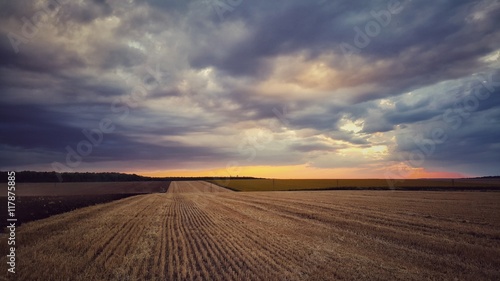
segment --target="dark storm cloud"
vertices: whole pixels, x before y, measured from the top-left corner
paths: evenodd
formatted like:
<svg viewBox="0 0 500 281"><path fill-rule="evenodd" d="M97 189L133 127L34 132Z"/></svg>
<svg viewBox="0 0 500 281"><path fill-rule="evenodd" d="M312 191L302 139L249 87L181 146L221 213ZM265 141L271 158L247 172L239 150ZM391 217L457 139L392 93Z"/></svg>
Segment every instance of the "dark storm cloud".
<svg viewBox="0 0 500 281"><path fill-rule="evenodd" d="M347 142L351 144L358 145L366 145L371 144L366 140L367 136L358 136L355 134L350 132L338 131L331 131L333 132L326 134L335 140L339 140Z"/></svg>
<svg viewBox="0 0 500 281"><path fill-rule="evenodd" d="M494 5L480 12L485 13L480 19L474 20L469 17L479 5L465 1L458 2L452 1L444 1L437 3L433 1L426 4L413 2L398 15L399 21L388 26L381 33L380 37L375 37L361 53L372 60L384 59L393 60L403 67L403 71L386 72L374 77L378 81L383 81L388 88L386 93L379 95L375 93L364 95L357 101L362 101L386 96L390 96L448 79L454 79L470 75L480 68L479 57L486 55L497 49L500 38L498 31L498 21L494 20L500 12L500 5Z"/></svg>
<svg viewBox="0 0 500 281"><path fill-rule="evenodd" d="M139 64L144 63L145 59L144 55L133 48L126 46L103 46L96 51L100 53L101 57L99 63L100 67L106 70L112 69L118 67L131 67Z"/></svg>
<svg viewBox="0 0 500 281"><path fill-rule="evenodd" d="M412 101L410 102L403 100L396 101L393 109L384 113L381 117L380 124L388 123L393 126L401 124L409 124L426 121L433 119L439 119L454 120L460 117L466 119L471 115L482 115L486 110L497 108L500 104L500 90L499 86L500 78L500 71L496 70L487 75L483 74L474 75L469 81L464 81L461 85L451 88L436 87L434 92L429 93L425 96L422 94L416 93L407 99ZM449 121L450 125L459 121ZM483 85L482 82L488 82Z"/></svg>
<svg viewBox="0 0 500 281"><path fill-rule="evenodd" d="M336 126L337 123L341 118L340 114L331 114L313 113L305 116L302 116L298 118L292 118L291 123L295 128L314 128L322 131L325 130L333 130Z"/></svg>
<svg viewBox="0 0 500 281"><path fill-rule="evenodd" d="M433 122L423 123L418 126L412 125L400 131L397 135L398 144L397 149L400 154L394 154L394 158L404 159L413 166L438 167L451 168L456 171L481 175L498 174L498 159L500 159L500 134L498 128L500 121L500 109L497 107L484 110L468 111L460 111L461 115L453 115L447 120L444 114ZM484 103L494 102L487 99ZM495 91L495 96L500 93Z"/></svg>
<svg viewBox="0 0 500 281"><path fill-rule="evenodd" d="M27 44L20 45L22 51L16 54L8 38L6 33L1 34L0 30L0 35L2 35L2 39L0 42L0 66L14 70L22 70L40 73L60 73L72 69L85 66L84 59L78 55L72 50L65 50L63 46L55 45L36 46Z"/></svg>
<svg viewBox="0 0 500 281"><path fill-rule="evenodd" d="M366 148L381 143L389 145L393 154L387 160L398 161L399 157L420 148L415 143L401 138L396 128L406 133L428 135L433 126L442 126L443 115L470 94L470 80L485 80L478 74L491 72L493 62L485 62L484 57L498 50L500 6L493 1L401 1L402 12L391 14L390 22L351 58L341 48L343 42L355 46L356 27L364 30L367 23L375 19L373 13L386 13L389 1L383 0L366 3L347 1L243 1L220 16L214 6L218 2L141 0L133 2L96 0L79 3L66 2L58 7L57 13L44 18L36 36L19 45L17 54L9 37L12 33L22 36L23 17L30 19L44 6L42 2L10 1L0 4L0 78L2 130L10 133L0 136L0 155L17 166L36 164L48 166L53 161L64 162L67 146L75 147L85 137L81 130L95 128L103 118L111 118L116 129L83 161L87 163L167 160L182 163L193 161L220 162L238 157L239 143L230 141L229 137L276 119L284 127L274 133L308 130L340 144L327 144L313 139L297 137L287 143L285 133L274 140L282 146L275 151L260 152L253 164L273 165L313 163L315 152L335 153L344 148ZM448 130L449 139L426 158L428 165L435 168L453 163L461 172L494 173L500 149L498 132L500 92L497 86L486 100L480 102L458 130ZM320 61L335 72L331 80L308 84L297 78L316 79L310 72L299 73L301 68ZM170 79L156 85L156 77L147 75L151 61L170 71ZM342 129L346 121L361 123L359 132ZM129 112L124 119L111 106L118 101L117 105L128 107ZM442 81L465 80L458 86L439 86ZM127 100L144 89L143 96L135 97L136 106L127 105ZM376 142L370 139L374 134L388 136ZM267 85L278 85L267 93ZM333 165L329 160L321 165ZM284 74L275 71L284 68ZM304 60L292 61L299 56Z"/></svg>
<svg viewBox="0 0 500 281"><path fill-rule="evenodd" d="M71 20L80 24L87 24L98 18L105 17L112 13L112 9L106 0L93 0L91 1L87 1L83 5L73 4L70 2L63 4L66 6L61 13L60 19L66 22Z"/></svg>
<svg viewBox="0 0 500 281"><path fill-rule="evenodd" d="M192 146L188 146L178 142L168 141L158 144L153 144L145 142L137 141L132 138L118 134L106 136L102 144L94 148L96 150L90 156L84 157L84 162L119 161L127 161L131 159L138 160L154 160L177 161L192 161L197 159L201 159L209 157L222 156L226 157L229 156L220 151L215 151L211 148Z"/></svg>
<svg viewBox="0 0 500 281"><path fill-rule="evenodd" d="M398 124L413 123L430 119L443 113L445 111L430 110L424 107L425 108L419 108L414 110L404 111L396 111L389 113L386 117L386 121L395 125Z"/></svg>
<svg viewBox="0 0 500 281"><path fill-rule="evenodd" d="M4 162L0 164L0 168L7 169L15 164L21 167L32 166L49 168L51 164L57 162L63 165L63 171L77 170L82 166L94 163L109 162L121 162L126 163L132 159L135 161L164 161L165 165L169 165L170 167L181 166L186 162L201 161L208 161L217 157L231 157L233 154L228 154L222 151L218 151L211 148L195 146L189 146L176 142L167 142L160 145L135 141L127 137L121 136L117 134L106 135L103 142L98 146L93 147L89 156L83 156L81 161L75 167L68 165L75 162L74 158L67 162L69 151L76 152L78 143L70 143L55 150L41 149L36 148L28 149L17 145L15 146L2 145L0 154Z"/></svg>
<svg viewBox="0 0 500 281"><path fill-rule="evenodd" d="M193 59L193 65L201 67L212 65L232 74L239 75L245 74L258 75L257 71L262 70L264 66L262 59L278 55L291 53L301 50L307 50L312 53L317 53L328 48L335 48L333 40L343 40L348 38L351 26L341 22L345 17L361 9L362 4L352 3L351 5L341 4L326 7L318 4L305 3L301 1L287 1L286 3L266 2L243 3L242 8L235 11L236 16L231 16L231 20L243 20L251 30L251 36L227 50L222 58L210 52L201 53ZM349 8L349 12L344 14Z"/></svg>
<svg viewBox="0 0 500 281"><path fill-rule="evenodd" d="M333 147L320 143L312 143L310 144L295 144L290 146L289 148L293 151L305 152L320 151L331 151L335 149Z"/></svg>
<svg viewBox="0 0 500 281"><path fill-rule="evenodd" d="M98 128L98 121L82 122L80 126L66 124L65 120L77 119L76 113L64 113L51 111L32 105L1 105L0 117L2 121L2 131L9 131L9 134L3 134L0 138L2 149L1 154L3 159L2 168L7 168L12 165L16 164L20 166L42 164L49 165L53 160L68 166L66 159L69 148L76 151L79 144L91 140L82 130L90 131ZM129 125L124 126L117 123L112 123L114 129L112 133L102 133L102 140L92 148L92 153L83 157L83 163L91 163L107 161L149 160L180 161L190 161L218 157L228 157L232 155L212 148L188 145L173 141L165 141L155 144L138 140L134 137L126 135L132 132L139 134L179 135L196 128L190 128L176 127L166 128L164 123L162 127L153 125L142 129ZM91 137L99 139L93 132Z"/></svg>
<svg viewBox="0 0 500 281"><path fill-rule="evenodd" d="M496 175L499 173L498 166L498 160L500 157L500 137L497 124L482 124L479 126L470 124L465 126L456 132L447 132L447 140L443 143L434 143L427 141L424 146L422 141L410 141L406 146L399 146L400 149L404 149L406 153L403 154L402 159L416 167L431 167L448 169L459 172L480 175ZM499 121L497 112L496 122ZM432 147L432 152L427 152Z"/></svg>
<svg viewBox="0 0 500 281"><path fill-rule="evenodd" d="M380 34L371 39L367 47L360 49L361 53L370 63L379 60L386 60L392 65L361 79L353 68L353 84L379 82L384 89L376 91L372 90L353 97L352 101L356 103L396 95L447 79L453 79L469 75L480 66L477 58L494 51L500 38L494 18L500 11L499 5L491 7L484 19L474 22L466 17L479 5L465 1L450 1L417 3L403 2L403 12L391 16L390 24L382 28ZM304 51L308 53L311 59L324 52L334 51L344 56L340 49L340 41L354 45L355 27L363 28L368 21L373 20L370 12L386 10L388 1L373 1L368 5L337 1L327 5L316 5L292 2L277 7L272 4L252 3L251 7L244 6L227 20L244 20L252 33L244 40L224 51L222 56L206 50L192 59L193 65L199 67L214 66L231 75L242 75L265 76L269 74L265 60L274 56ZM344 58L334 64L343 69L347 66L348 60ZM351 20L360 15L366 16L361 20ZM269 9L256 9L260 4Z"/></svg>
<svg viewBox="0 0 500 281"><path fill-rule="evenodd" d="M185 13L191 4L192 6L195 1L173 0L169 1L157 0L138 0L137 3L146 3L153 7L154 9L159 8L165 11L166 12L170 12Z"/></svg>
<svg viewBox="0 0 500 281"><path fill-rule="evenodd" d="M393 130L395 126L391 124L386 120L383 117L379 119L369 119L365 121L363 129L363 133L371 134L373 133L384 132L388 132Z"/></svg>
<svg viewBox="0 0 500 281"><path fill-rule="evenodd" d="M0 142L5 145L12 146L18 146L26 149L41 148L53 151L62 147L70 142L78 140L81 136L81 129L65 125L62 121L71 118L71 114L64 114L53 112L36 105L16 105L0 104L0 115L2 131L9 132L8 134L3 134L0 138Z"/></svg>

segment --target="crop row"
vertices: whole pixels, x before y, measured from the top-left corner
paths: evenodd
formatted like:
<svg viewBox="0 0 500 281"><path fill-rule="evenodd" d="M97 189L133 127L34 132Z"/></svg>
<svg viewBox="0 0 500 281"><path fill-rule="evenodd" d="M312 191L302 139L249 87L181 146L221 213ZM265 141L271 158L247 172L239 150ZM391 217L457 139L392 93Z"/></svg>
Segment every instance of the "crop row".
<svg viewBox="0 0 500 281"><path fill-rule="evenodd" d="M392 279L419 280L426 279L499 280L500 274L500 217L500 194L495 192L414 192L382 191L252 192L210 192L211 185L199 182L176 182L171 184L168 192L136 196L105 204L88 207L21 226L18 231L18 271L15 277L19 280L312 280ZM2 236L1 248L7 244ZM3 257L0 262L6 264Z"/></svg>

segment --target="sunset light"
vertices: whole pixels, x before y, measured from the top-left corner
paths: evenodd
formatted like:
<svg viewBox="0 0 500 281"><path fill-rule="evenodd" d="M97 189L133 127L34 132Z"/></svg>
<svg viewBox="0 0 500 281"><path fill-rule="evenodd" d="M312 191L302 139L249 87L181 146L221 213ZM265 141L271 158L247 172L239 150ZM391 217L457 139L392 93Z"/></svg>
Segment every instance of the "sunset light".
<svg viewBox="0 0 500 281"><path fill-rule="evenodd" d="M383 280L500 280L500 0L455 1L451 0L90 0L0 0L0 173L2 181L0 188L0 262L4 265L0 280L224 281Z"/></svg>
<svg viewBox="0 0 500 281"><path fill-rule="evenodd" d="M324 1L312 4L293 1L284 3L233 1L235 6L219 6L207 1L95 1L88 4L67 3L57 6L52 14L41 17L39 27L19 19L36 12L41 2L24 11L15 3L5 4L5 16L0 18L0 31L5 37L1 46L2 124L6 131L0 141L3 169L67 172L123 172L147 175L208 175L213 171L223 174L284 178L359 178L382 177L395 172L391 167L403 165L413 172L397 172L396 177L482 176L497 173L500 150L498 133L500 48L494 0L464 5L445 0L424 11L415 2L359 4Z"/></svg>

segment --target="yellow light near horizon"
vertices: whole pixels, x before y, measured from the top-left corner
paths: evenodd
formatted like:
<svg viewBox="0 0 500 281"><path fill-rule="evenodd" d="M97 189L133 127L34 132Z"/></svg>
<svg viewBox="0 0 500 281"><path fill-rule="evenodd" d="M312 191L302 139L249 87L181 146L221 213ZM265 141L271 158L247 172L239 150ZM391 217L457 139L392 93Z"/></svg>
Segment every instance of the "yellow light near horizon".
<svg viewBox="0 0 500 281"><path fill-rule="evenodd" d="M338 178L363 178L378 177L374 174L360 173L358 168L320 168L312 167L306 164L302 164L300 165L274 166L247 166L237 167L231 170L223 168L208 170L176 170L162 171L140 172L136 173L144 176L161 177L227 177L246 176L266 178L291 179L311 179L315 178L319 179Z"/></svg>
<svg viewBox="0 0 500 281"><path fill-rule="evenodd" d="M239 167L238 173L231 174L231 176L248 176L264 178L289 179L373 179L377 178L384 179L386 176L387 169L369 169L360 167L346 168L322 168L312 167L306 164L300 165L276 166L249 166ZM230 175L226 168L218 168L220 169L202 170L175 170L134 172L137 174L145 176L158 177L229 177ZM461 174L438 171L428 171L423 168L414 168L409 171L401 174L401 178L411 179L412 178L452 178L465 177ZM400 168L393 166L388 169L394 171L394 175L399 175Z"/></svg>

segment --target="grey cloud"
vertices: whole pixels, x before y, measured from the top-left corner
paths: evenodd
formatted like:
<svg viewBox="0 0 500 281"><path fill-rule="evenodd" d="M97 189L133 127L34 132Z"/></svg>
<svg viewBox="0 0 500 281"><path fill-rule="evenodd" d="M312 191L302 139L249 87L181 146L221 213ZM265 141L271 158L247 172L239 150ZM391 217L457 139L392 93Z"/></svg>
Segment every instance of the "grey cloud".
<svg viewBox="0 0 500 281"><path fill-rule="evenodd" d="M104 0L93 0L91 1L86 1L79 5L75 3L68 2L61 5L62 7L59 18L65 22L71 21L76 22L80 24L87 24L98 18L102 17L106 17L112 13L112 7Z"/></svg>
<svg viewBox="0 0 500 281"><path fill-rule="evenodd" d="M60 12L49 20L40 38L22 45L16 55L6 35L11 31L19 32L21 17L33 15L37 10L30 1L11 1L0 4L0 36L0 89L4 95L0 105L3 129L12 133L0 137L0 154L17 166L48 163L64 158L66 145L74 145L82 139L81 129L94 127L104 117L114 118L116 128L86 161L94 164L133 161L159 161L171 167L188 163L218 163L237 158L243 164L302 164L308 161L317 166L332 167L331 159L310 159L309 153L339 149L310 138L289 144L281 135L265 150L251 163L241 160L236 143L230 142L196 146L165 139L190 135L224 137L238 134L240 129L277 119L275 109L287 108L288 131L310 130L353 147L364 148L373 144L368 138L375 133L394 134L399 127L409 134L425 134L442 120L443 113L453 108L468 94L467 83L474 73L486 73L493 68L479 58L498 50L500 35L498 29L499 5L491 1L423 1L406 5L400 14L392 15L391 22L359 53L362 63L349 66L339 47L342 42L353 44L355 26L362 28L372 18L370 10L380 11L388 6L385 0L362 3L347 1L306 2L302 1L244 1L221 20L211 6L195 1L136 1L131 5L118 1L96 1L79 4L72 3L62 6ZM493 173L498 165L498 130L500 93L497 88L486 101L482 101L459 131L451 131L449 141L427 159L428 167L452 165L461 171ZM332 53L334 58L323 62L338 72L339 77L321 97L307 96L292 99L286 91L266 96L253 86L272 78L274 68L279 57L299 55L312 62ZM114 99L129 97L137 81L143 79L141 67L152 62L157 63L172 73L167 83L151 89L125 120L118 119L109 108ZM395 151L387 159L393 161L419 147L400 138L393 144ZM344 118L364 121L363 131L355 134L339 129L339 121ZM197 114L177 116L175 99L183 100L177 107L192 106ZM465 84L454 88L438 88L437 83L454 79L463 80ZM214 74L207 79L197 72L210 66ZM79 33L91 32L88 41L76 42ZM361 160L332 165L349 167L363 164ZM394 108L379 106L381 98L394 103ZM99 37L103 31L86 29L94 25L110 31ZM403 96L410 91L415 91L414 99ZM108 20L117 26L98 24Z"/></svg>
<svg viewBox="0 0 500 281"><path fill-rule="evenodd" d="M70 142L77 140L81 137L81 130L64 124L62 121L68 118L70 115L59 114L34 105L12 105L0 104L0 114L2 121L2 129L11 133L1 135L0 143L10 146L19 146L27 149L42 148L52 150L65 145Z"/></svg>
<svg viewBox="0 0 500 281"><path fill-rule="evenodd" d="M323 143L309 143L305 144L294 144L289 146L290 150L295 151L304 152L323 151L333 151L337 149L337 147L333 147L329 145L327 145Z"/></svg>
<svg viewBox="0 0 500 281"><path fill-rule="evenodd" d="M457 171L482 175L491 174L498 174L498 167L500 156L500 135L498 130L498 126L500 119L500 110L496 108L483 112L474 112L467 118L462 119L462 125L458 127L454 127L447 123L442 121L430 123L420 128L412 128L412 126L405 129L403 134L398 134L398 144L396 153L392 157L397 161L403 159L407 162L417 165L432 166L438 168L456 168ZM445 137L444 142L438 141L432 134L435 130L439 130L444 133Z"/></svg>
<svg viewBox="0 0 500 281"><path fill-rule="evenodd" d="M371 118L365 121L364 124L362 132L368 134L380 132L386 132L391 131L394 129L394 125L393 125L384 118L382 116L381 118L373 119Z"/></svg>

